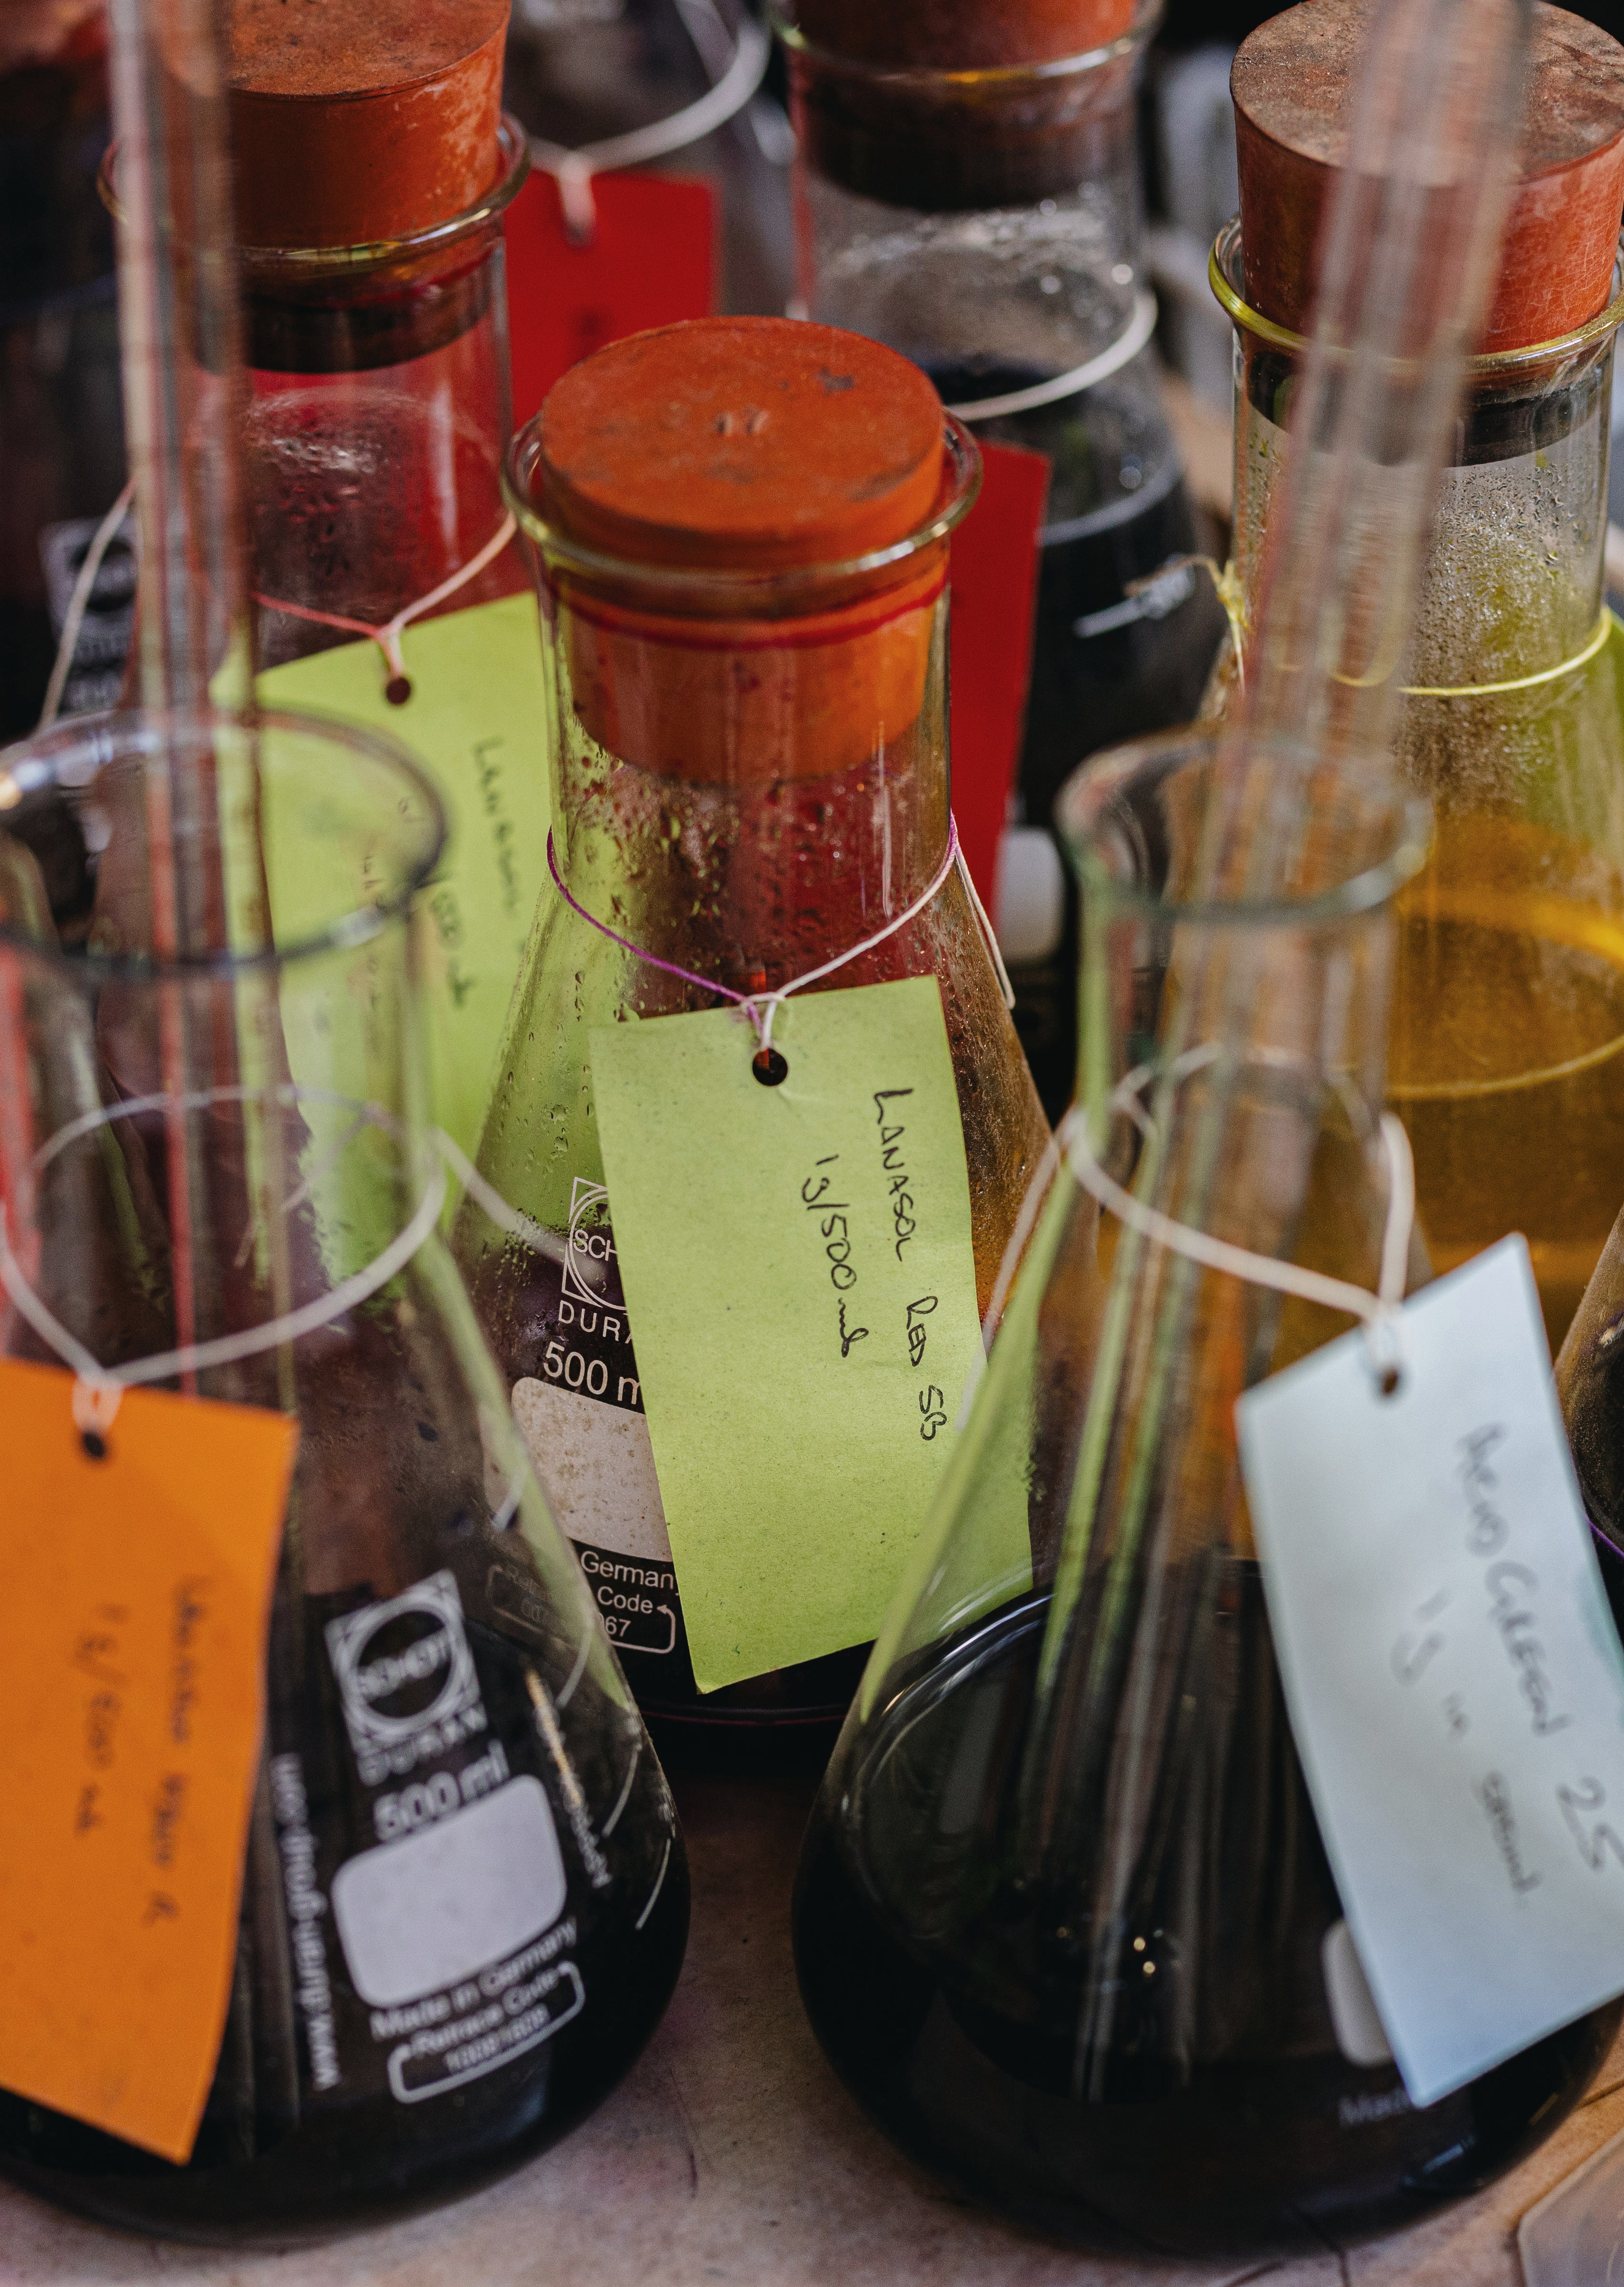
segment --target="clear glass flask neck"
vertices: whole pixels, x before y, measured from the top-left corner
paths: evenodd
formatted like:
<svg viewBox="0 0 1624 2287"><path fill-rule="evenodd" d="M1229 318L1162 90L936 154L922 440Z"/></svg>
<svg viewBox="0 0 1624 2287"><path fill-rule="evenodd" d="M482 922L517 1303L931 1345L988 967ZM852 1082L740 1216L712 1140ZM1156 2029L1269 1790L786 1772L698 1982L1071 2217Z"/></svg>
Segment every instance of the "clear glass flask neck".
<svg viewBox="0 0 1624 2287"><path fill-rule="evenodd" d="M1603 602L1613 348L1624 309L1623 291L1604 312L1558 340L1473 358L1455 444L1444 476L1431 557L1422 583L1406 679L1422 694L1540 674L1574 659L1596 634ZM1305 340L1264 318L1245 301L1240 221L1220 232L1209 266L1214 290L1235 327L1236 395L1234 560L1248 613L1256 601L1294 391L1308 348Z"/></svg>
<svg viewBox="0 0 1624 2287"><path fill-rule="evenodd" d="M1624 860L1617 791L1624 749L1615 633L1602 595L1614 345L1624 295L1561 339L1476 357L1422 582L1394 745L1403 772L1433 801L1437 827L1432 863L1402 898L1389 1089L1413 1142L1421 1216L1437 1268L1447 1271L1513 1230L1528 1238L1552 1350L1560 1346L1624 1195ZM1242 651L1266 558L1273 503L1303 343L1250 308L1242 296L1239 225L1219 233L1209 275L1236 328L1235 627ZM1236 693L1232 645L1208 700L1220 712Z"/></svg>
<svg viewBox="0 0 1624 2287"><path fill-rule="evenodd" d="M804 301L815 318L887 341L929 370L950 403L1043 383L1109 352L1136 323L1141 220L1135 102L1139 67L1160 7L1144 5L1124 35L1073 59L981 71L893 67L828 53L781 18L778 27L788 50L800 152L796 176Z"/></svg>
<svg viewBox="0 0 1624 2287"><path fill-rule="evenodd" d="M261 666L273 667L356 637L315 613L376 627L466 571L502 527L501 461L512 424L502 217L528 174L527 142L514 122L503 122L496 183L475 207L400 241L364 247L243 249L245 341L250 387L245 431L246 467ZM458 585L425 618L518 593L525 581L516 549L508 549Z"/></svg>
<svg viewBox="0 0 1624 2287"><path fill-rule="evenodd" d="M776 985L874 934L916 901L940 870L949 837L947 647L947 538L974 499L980 464L966 431L949 424L947 475L932 514L913 536L871 558L774 574L689 571L605 558L546 526L533 506L536 444L527 432L515 443L509 490L531 549L557 695L553 811L556 861L572 895L597 919L638 946L741 990ZM648 969L637 990L649 1014L671 1002L661 972Z"/></svg>

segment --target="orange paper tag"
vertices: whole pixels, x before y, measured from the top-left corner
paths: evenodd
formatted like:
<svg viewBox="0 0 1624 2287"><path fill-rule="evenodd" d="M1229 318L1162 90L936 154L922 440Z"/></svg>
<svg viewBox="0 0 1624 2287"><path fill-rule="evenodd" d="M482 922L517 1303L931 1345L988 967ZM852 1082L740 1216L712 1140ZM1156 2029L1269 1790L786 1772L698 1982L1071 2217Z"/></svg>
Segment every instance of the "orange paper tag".
<svg viewBox="0 0 1624 2287"><path fill-rule="evenodd" d="M73 1376L58 1368L0 1359L0 1676L5 1736L4 1839L0 1844L0 2085L180 2163L189 2157L217 2061L236 1953L240 1887L262 1730L265 1640L274 1568L298 1434L297 1422L271 1413L143 1390L125 1393L99 1460L90 1457L71 1415Z"/></svg>

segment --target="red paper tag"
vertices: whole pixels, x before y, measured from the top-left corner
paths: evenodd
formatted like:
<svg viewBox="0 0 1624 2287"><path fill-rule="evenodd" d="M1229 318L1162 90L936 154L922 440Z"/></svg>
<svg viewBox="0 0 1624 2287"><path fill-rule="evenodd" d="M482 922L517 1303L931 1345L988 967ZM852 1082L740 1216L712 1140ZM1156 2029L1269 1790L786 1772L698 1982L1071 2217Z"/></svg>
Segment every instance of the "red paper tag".
<svg viewBox="0 0 1624 2287"><path fill-rule="evenodd" d="M983 444L984 479L979 497L952 541L950 634L952 779L955 815L970 873L990 911L993 907L997 858L1022 735L1029 679L1039 556L1038 542L1050 471L1046 456L1019 447Z"/></svg>
<svg viewBox="0 0 1624 2287"><path fill-rule="evenodd" d="M504 221L515 423L520 426L535 413L551 387L574 363L601 346L636 332L710 313L714 306L717 267L715 198L708 182L651 175L608 172L590 178L596 225L590 243L574 243L566 230L558 180L551 173L537 169L511 207Z"/></svg>

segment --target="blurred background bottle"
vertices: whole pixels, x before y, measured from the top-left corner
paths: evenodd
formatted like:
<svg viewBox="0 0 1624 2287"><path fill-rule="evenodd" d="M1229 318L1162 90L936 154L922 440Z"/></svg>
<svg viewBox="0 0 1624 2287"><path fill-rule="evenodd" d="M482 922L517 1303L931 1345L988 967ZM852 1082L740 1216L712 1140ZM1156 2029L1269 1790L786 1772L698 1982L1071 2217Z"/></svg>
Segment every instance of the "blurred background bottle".
<svg viewBox="0 0 1624 2287"><path fill-rule="evenodd" d="M1153 0L1061 0L984 11L919 3L867 11L845 0L800 0L784 24L800 153L796 178L803 298L810 316L881 338L921 363L980 440L1035 450L1050 466L1016 822L1006 842L997 920L1015 961L1018 1028L1051 1117L1069 1098L1075 1035L1076 910L1049 826L1058 789L1081 756L1113 740L1185 718L1195 710L1223 622L1210 584L1180 559L1203 548L1151 345L1157 305L1142 276L1137 88L1158 11ZM977 755L958 753L960 773L978 769Z"/></svg>
<svg viewBox="0 0 1624 2287"><path fill-rule="evenodd" d="M38 721L75 582L99 526L119 495L125 478L112 225L97 195L97 172L109 136L106 30L100 0L19 0L0 12L0 740L18 737ZM133 541L122 533L109 545L93 581L60 696L61 711L76 712L115 703L133 625Z"/></svg>

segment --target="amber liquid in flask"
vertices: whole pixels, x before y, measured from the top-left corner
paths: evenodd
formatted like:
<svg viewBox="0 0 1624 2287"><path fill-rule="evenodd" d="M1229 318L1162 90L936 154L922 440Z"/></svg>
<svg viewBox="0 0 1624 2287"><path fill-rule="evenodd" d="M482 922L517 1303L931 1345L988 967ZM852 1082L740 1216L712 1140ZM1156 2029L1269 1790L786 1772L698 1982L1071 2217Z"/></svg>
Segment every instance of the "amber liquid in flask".
<svg viewBox="0 0 1624 2287"><path fill-rule="evenodd" d="M1619 2025L1617 2004L1575 2022L1424 2110L1412 2107L1363 1981L1290 1729L1235 1454L1232 1407L1241 1389L1344 1330L1339 1317L1204 1270L1121 1231L1062 1164L1034 1231L923 1561L891 1609L820 1792L804 1849L793 1907L796 1965L809 2014L836 2068L887 2134L963 2190L1065 2236L1162 2253L1241 2255L1379 2229L1482 2183L1531 2149L1580 2098ZM1332 894L1213 917L1179 904L1208 798L1210 747L1193 736L1101 756L1070 788L1061 811L1078 858L1086 918L1082 1103L1099 1159L1116 1181L1218 1238L1370 1286L1387 1216L1385 1163L1376 1136L1396 891L1425 859L1425 812L1359 791L1342 824L1356 867ZM1254 963L1254 1033L1221 1097L1228 1150L1202 1176L1199 1142L1221 1083L1158 1062L1168 1007L1224 961Z"/></svg>
<svg viewBox="0 0 1624 2287"><path fill-rule="evenodd" d="M774 1734L771 1753L793 1753L797 1730L824 1748L861 1671L861 1648L843 1649L706 1695L695 1690L591 1107L590 1027L719 1005L701 977L744 992L775 989L883 931L930 889L949 835L944 666L946 537L973 487L974 454L920 376L891 352L828 328L743 319L701 322L600 352L566 377L513 449L510 491L535 547L555 698L554 857L569 897L544 897L510 1021L479 1159L487 1181L557 1240L551 1253L534 1252L465 1205L453 1242L543 1483L578 1551L643 1709L660 1721L661 1743ZM967 893L953 874L914 918L811 989L842 989L922 973L939 977L963 1118L978 1292L983 1305L1046 1130ZM666 404L692 408L696 430L660 427Z"/></svg>
<svg viewBox="0 0 1624 2287"><path fill-rule="evenodd" d="M1605 614L1603 582L1614 337L1624 312L1615 261L1624 107L1624 52L1603 31L1557 9L1536 9L1526 133L1483 352L1472 360L1407 653L1397 752L1406 777L1433 804L1434 861L1403 893L1388 1087L1414 1148L1420 1213L1436 1270L1450 1270L1512 1230L1527 1236L1553 1352L1559 1347L1624 1194L1624 818L1617 795L1624 764L1623 655ZM1313 230L1283 231L1279 200L1318 194L1331 170L1295 144L1306 112L1338 100L1350 33L1342 0L1328 18L1290 10L1243 44L1233 78L1242 155L1242 218L1220 233L1210 266L1214 289L1237 328L1234 566L1248 607L1258 590L1312 282L1302 267ZM1339 67L1305 75L1303 60L1328 23ZM1562 203L1550 198L1556 167L1566 168Z"/></svg>
<svg viewBox="0 0 1624 2287"><path fill-rule="evenodd" d="M43 2197L150 2236L282 2242L457 2193L543 2149L580 2121L627 2070L669 1998L685 1945L689 1897L684 1849L664 1778L576 1567L530 1475L463 1287L432 1224L386 1282L297 1335L195 1376L202 1397L297 1412L301 1434L270 1623L264 1755L249 1821L236 1963L218 2059L194 2152L181 2166L18 2094L0 2093L0 2170ZM36 1121L19 1159L9 1130L4 1174L14 1221L18 1170L72 1120L107 1113L50 1159L20 1250L48 1305L107 1363L166 1353L182 1338L252 1333L360 1276L432 1205L408 909L438 859L445 827L433 791L400 751L376 735L268 714L255 764L237 728L143 716L71 726L7 756L8 824L51 814L100 875L93 938L65 952L49 911L7 894L1 1068ZM225 880L262 865L269 932L202 963L167 962L147 942L147 772L192 777L203 765ZM190 1086L178 1120L153 1109L179 1041Z"/></svg>

